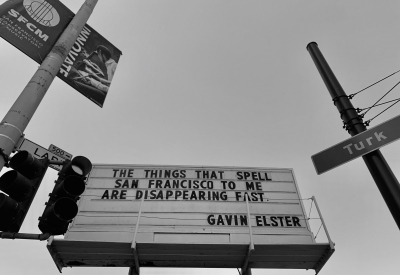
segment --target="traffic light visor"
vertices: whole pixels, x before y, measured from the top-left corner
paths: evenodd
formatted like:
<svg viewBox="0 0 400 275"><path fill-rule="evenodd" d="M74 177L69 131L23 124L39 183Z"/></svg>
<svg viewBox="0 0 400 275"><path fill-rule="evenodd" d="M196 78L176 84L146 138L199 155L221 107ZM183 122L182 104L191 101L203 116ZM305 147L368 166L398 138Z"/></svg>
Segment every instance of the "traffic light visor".
<svg viewBox="0 0 400 275"><path fill-rule="evenodd" d="M20 202L24 200L30 196L32 192L33 186L31 181L22 175L18 172L14 170L10 170L2 175L0 178L0 190L6 193L10 196L15 200Z"/></svg>
<svg viewBox="0 0 400 275"><path fill-rule="evenodd" d="M9 166L17 171L29 179L32 179L40 175L43 169L43 165L39 160L32 156L29 152L25 151L20 151L12 157L9 163Z"/></svg>
<svg viewBox="0 0 400 275"><path fill-rule="evenodd" d="M78 157L74 157L71 162L71 170L74 172L70 174L75 174L78 176L85 176L91 171L92 167L90 160L85 157L81 156L76 156Z"/></svg>

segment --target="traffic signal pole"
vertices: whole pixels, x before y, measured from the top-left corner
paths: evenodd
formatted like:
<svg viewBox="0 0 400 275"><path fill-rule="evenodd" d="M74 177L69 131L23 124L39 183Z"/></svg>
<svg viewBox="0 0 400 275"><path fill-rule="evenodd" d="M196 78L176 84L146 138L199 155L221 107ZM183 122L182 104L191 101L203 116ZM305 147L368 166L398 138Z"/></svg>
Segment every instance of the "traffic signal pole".
<svg viewBox="0 0 400 275"><path fill-rule="evenodd" d="M307 48L333 100L334 104L337 108L344 123L344 127L350 134L352 136L359 134L367 129L361 117L356 111L345 92L338 81L318 47L317 43L312 42L307 45ZM400 185L397 179L381 153L379 149L362 156L368 168L397 225L400 230Z"/></svg>
<svg viewBox="0 0 400 275"><path fill-rule="evenodd" d="M27 126L30 121L56 75L59 71L63 62L67 56L91 14L98 0L86 0L82 6L58 40L55 45L40 66L3 119L0 124L0 171L1 171L18 142L22 137Z"/></svg>

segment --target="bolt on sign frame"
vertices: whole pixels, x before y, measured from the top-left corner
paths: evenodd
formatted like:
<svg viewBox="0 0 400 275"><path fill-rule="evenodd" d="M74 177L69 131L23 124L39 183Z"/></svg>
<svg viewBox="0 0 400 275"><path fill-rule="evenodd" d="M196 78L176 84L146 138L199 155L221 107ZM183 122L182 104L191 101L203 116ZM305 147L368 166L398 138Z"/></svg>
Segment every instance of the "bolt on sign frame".
<svg viewBox="0 0 400 275"><path fill-rule="evenodd" d="M113 165L99 164L94 166L87 182L87 187L79 202L79 212L63 239L50 239L47 246L58 268L82 266L122 266L131 267L130 274L139 274L139 267L236 268L264 268L315 269L317 274L335 250L321 215L317 208L328 239L328 243L316 243L305 213L302 199L292 169L276 168L137 165Z"/></svg>

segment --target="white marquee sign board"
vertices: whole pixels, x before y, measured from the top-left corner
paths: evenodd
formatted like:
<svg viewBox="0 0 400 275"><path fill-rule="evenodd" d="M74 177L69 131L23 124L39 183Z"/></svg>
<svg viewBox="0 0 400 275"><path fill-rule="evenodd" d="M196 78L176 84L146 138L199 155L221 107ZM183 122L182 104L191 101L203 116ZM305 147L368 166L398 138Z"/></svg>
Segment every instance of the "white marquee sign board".
<svg viewBox="0 0 400 275"><path fill-rule="evenodd" d="M140 267L231 268L266 268L315 269L318 274L334 251L333 243L316 243L307 221L301 197L292 169L188 166L110 165L93 165L93 169L88 178L85 192L81 196L78 206L79 212L63 239L52 239L47 246L59 270L65 267L94 267L107 266L130 267L138 272ZM246 192L249 197L249 202L245 202ZM251 244L250 229L252 233L253 246Z"/></svg>
<svg viewBox="0 0 400 275"><path fill-rule="evenodd" d="M249 195L250 212L254 243L315 243L306 220L303 206L292 169L235 168L221 167L155 166L94 165L88 180L86 189L79 203L79 212L65 238L72 240L89 240L127 242L132 242L140 205L144 195L144 199L137 237L137 242L172 243L246 243L250 241L245 194Z"/></svg>

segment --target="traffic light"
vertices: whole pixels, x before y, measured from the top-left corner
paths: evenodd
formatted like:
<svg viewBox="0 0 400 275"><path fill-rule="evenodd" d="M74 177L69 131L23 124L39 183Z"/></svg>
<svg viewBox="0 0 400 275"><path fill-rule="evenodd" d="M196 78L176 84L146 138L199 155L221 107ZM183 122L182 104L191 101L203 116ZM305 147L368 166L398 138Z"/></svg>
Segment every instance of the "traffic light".
<svg viewBox="0 0 400 275"><path fill-rule="evenodd" d="M42 215L39 219L39 229L44 233L49 233L53 235L60 235L66 232L71 221L78 214L78 208L76 203L80 195L85 191L85 181L86 177L92 168L91 162L85 157L81 156L77 156L70 161L68 160L63 163L63 167L58 174L59 176L55 182L56 184L53 190L49 195L49 200L46 204L46 207Z"/></svg>
<svg viewBox="0 0 400 275"><path fill-rule="evenodd" d="M9 232L19 232L21 226L45 174L49 165L49 159L37 159L28 152L26 151L20 151L11 158L9 165L13 170L8 171L0 177L0 190L7 194L0 193L0 231Z"/></svg>

